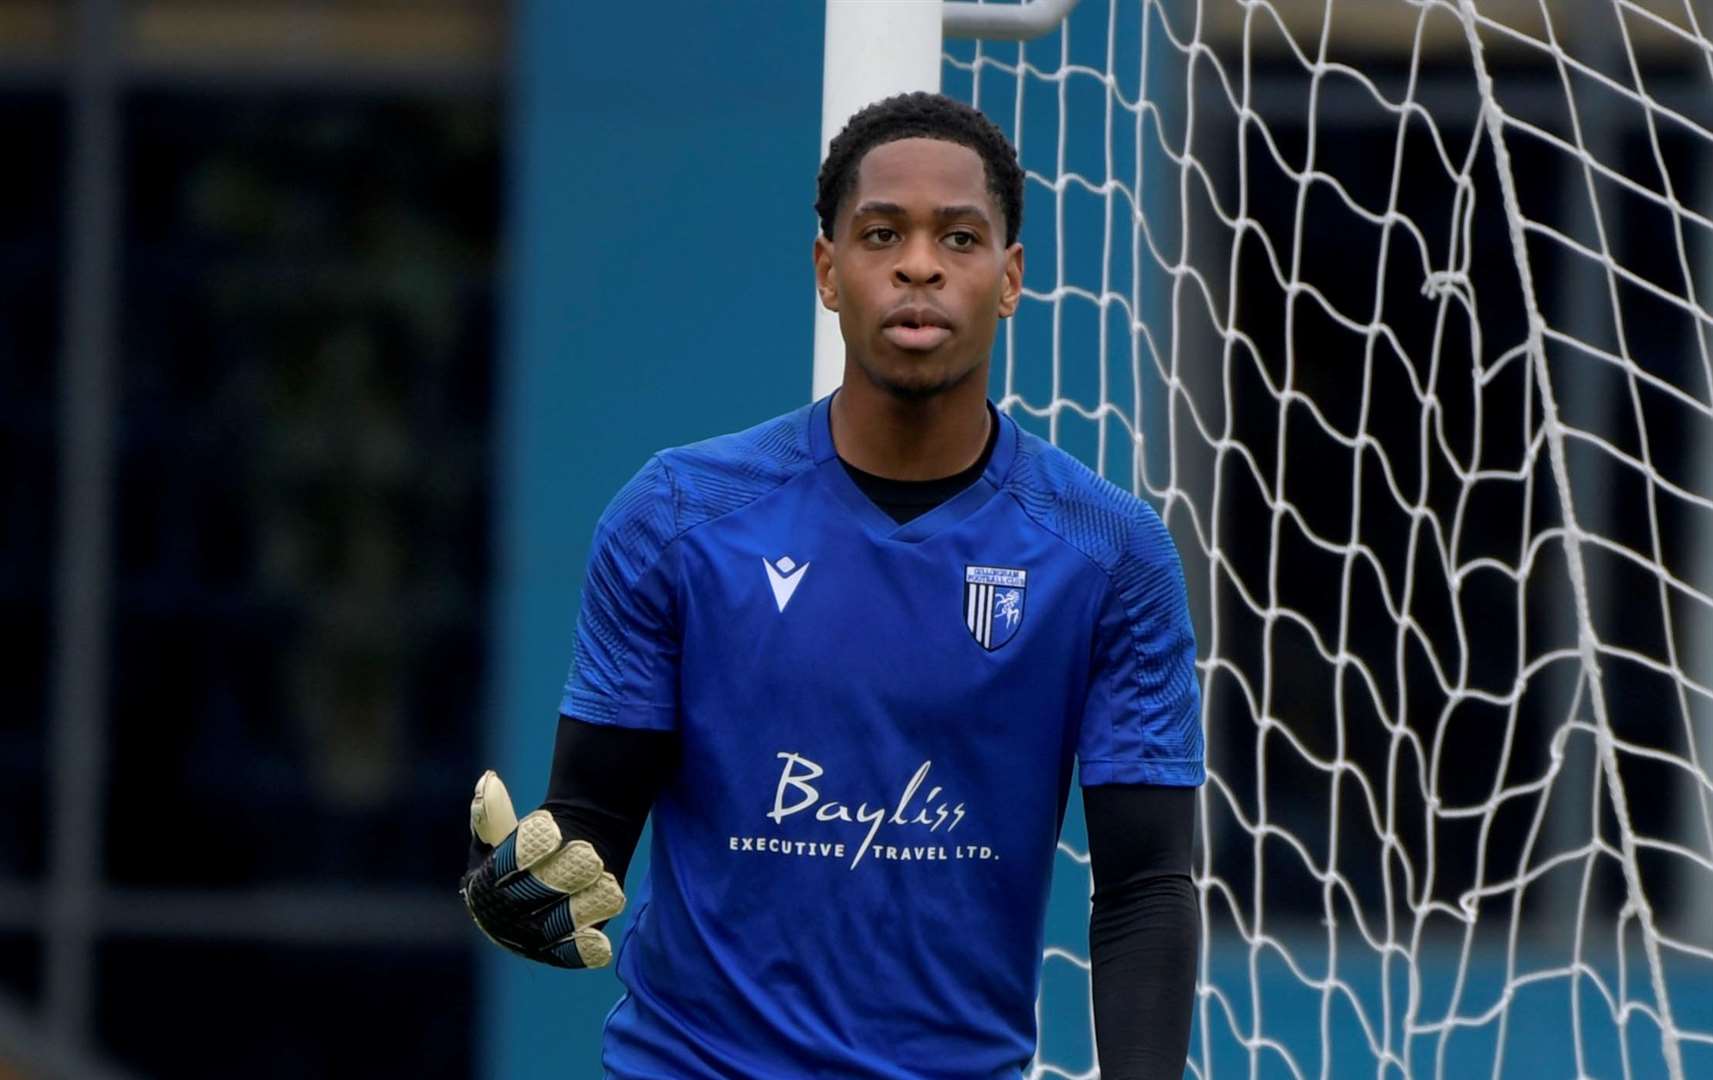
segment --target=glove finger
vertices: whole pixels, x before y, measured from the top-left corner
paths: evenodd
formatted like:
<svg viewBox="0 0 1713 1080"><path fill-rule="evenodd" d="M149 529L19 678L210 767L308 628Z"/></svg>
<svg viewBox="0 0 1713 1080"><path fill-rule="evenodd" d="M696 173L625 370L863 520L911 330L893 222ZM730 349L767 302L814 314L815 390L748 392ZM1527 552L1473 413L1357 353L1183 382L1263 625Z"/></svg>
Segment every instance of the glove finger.
<svg viewBox="0 0 1713 1080"><path fill-rule="evenodd" d="M508 790L493 769L484 772L477 782L470 807L470 825L473 836L490 846L495 846L519 826Z"/></svg>
<svg viewBox="0 0 1713 1080"><path fill-rule="evenodd" d="M563 894L576 894L598 883L604 875L609 879L613 876L605 873L604 864L591 844L584 840L573 840L533 867L530 872L551 888Z"/></svg>
<svg viewBox="0 0 1713 1080"><path fill-rule="evenodd" d="M625 905L625 897L613 874L602 871L599 879L568 897L562 897L554 904L530 918L526 939L543 943L556 942L583 929L594 928L620 913Z"/></svg>
<svg viewBox="0 0 1713 1080"><path fill-rule="evenodd" d="M600 968L608 965L612 958L612 947L610 941L602 931L592 928L584 928L546 947L539 956L546 962L568 968Z"/></svg>
<svg viewBox="0 0 1713 1080"><path fill-rule="evenodd" d="M543 862L556 853L562 845L562 836L550 813L544 810L537 810L528 815L506 836L496 845L492 862L496 881L503 882L520 870L527 870Z"/></svg>
<svg viewBox="0 0 1713 1080"><path fill-rule="evenodd" d="M612 873L602 872L598 880L571 896L569 906L575 928L580 929L604 922L620 913L625 905L625 895Z"/></svg>
<svg viewBox="0 0 1713 1080"><path fill-rule="evenodd" d="M470 806L470 840L467 856L467 870L474 870L492 854L496 846L517 827L517 821L508 792L496 773L489 769L477 781Z"/></svg>

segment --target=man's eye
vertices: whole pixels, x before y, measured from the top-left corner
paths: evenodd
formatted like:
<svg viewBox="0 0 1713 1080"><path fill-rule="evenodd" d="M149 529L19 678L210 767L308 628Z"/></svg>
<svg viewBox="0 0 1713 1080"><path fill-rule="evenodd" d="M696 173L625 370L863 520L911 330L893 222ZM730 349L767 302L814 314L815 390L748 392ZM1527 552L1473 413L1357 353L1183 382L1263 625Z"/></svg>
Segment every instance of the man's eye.
<svg viewBox="0 0 1713 1080"><path fill-rule="evenodd" d="M948 234L947 240L957 249L968 249L977 245L977 237L973 233L965 231L958 231Z"/></svg>
<svg viewBox="0 0 1713 1080"><path fill-rule="evenodd" d="M889 228L883 227L876 227L867 234L869 239L883 243L888 243L895 239L897 235L895 231Z"/></svg>

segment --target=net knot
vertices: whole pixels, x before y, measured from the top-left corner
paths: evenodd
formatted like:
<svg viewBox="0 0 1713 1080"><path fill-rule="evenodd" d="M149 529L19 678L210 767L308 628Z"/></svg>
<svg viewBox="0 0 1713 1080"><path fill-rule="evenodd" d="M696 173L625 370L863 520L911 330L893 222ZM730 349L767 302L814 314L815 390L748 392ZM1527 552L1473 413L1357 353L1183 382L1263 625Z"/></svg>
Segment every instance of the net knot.
<svg viewBox="0 0 1713 1080"><path fill-rule="evenodd" d="M1472 286L1468 274L1463 271L1431 271L1424 280L1421 289L1422 294L1429 299L1440 299L1454 294L1468 303Z"/></svg>

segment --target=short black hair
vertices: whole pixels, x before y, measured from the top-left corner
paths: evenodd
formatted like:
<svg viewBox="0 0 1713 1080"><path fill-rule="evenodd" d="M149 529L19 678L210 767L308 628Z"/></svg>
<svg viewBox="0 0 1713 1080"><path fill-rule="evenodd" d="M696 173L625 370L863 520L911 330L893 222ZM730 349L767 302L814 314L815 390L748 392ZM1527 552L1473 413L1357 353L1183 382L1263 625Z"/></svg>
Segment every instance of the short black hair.
<svg viewBox="0 0 1713 1080"><path fill-rule="evenodd" d="M857 112L830 144L828 155L819 172L816 207L823 235L830 240L841 201L855 189L859 162L874 147L906 138L931 138L967 146L982 158L988 189L1004 216L1007 248L1015 242L1021 228L1024 176L1015 149L1001 130L978 109L940 94L912 92L883 99Z"/></svg>

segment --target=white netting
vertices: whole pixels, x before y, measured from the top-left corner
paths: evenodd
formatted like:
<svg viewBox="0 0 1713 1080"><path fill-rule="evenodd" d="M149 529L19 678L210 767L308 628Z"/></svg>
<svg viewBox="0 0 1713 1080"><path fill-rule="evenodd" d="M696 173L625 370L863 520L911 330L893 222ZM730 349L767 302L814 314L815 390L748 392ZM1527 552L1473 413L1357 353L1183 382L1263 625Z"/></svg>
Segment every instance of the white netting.
<svg viewBox="0 0 1713 1080"><path fill-rule="evenodd" d="M1013 415L1154 501L1179 541L1197 620L1211 776L1202 794L1197 877L1206 928L1191 1066L1198 1076L1713 1076L1713 128L1713 45L1699 0L1201 0L1085 0L1060 32L1026 45L948 41L945 90L978 104L1017 140L1028 172L1026 302L1003 336L1003 401ZM1085 963L1086 869L1069 846L1055 896L1036 1075L1092 1076Z"/></svg>

